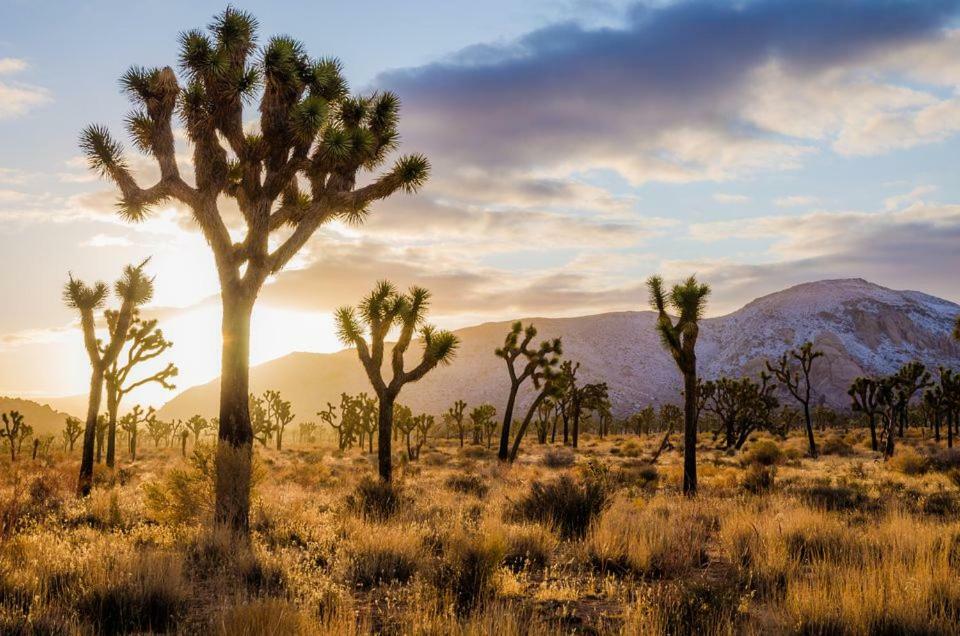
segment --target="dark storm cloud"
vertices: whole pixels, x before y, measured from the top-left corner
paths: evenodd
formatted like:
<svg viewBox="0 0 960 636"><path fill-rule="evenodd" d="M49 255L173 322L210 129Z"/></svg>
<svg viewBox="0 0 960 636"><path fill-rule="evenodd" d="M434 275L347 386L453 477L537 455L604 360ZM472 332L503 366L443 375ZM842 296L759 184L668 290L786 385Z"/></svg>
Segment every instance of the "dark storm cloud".
<svg viewBox="0 0 960 636"><path fill-rule="evenodd" d="M487 166L555 165L597 156L613 160L641 149L651 154L646 165L633 166L635 172L662 162L681 165L699 160L674 149L662 136L671 129L692 127L710 131L716 141L767 139L782 142L738 116L750 73L772 59L794 74L814 73L838 65L852 63L879 50L923 39L940 30L957 11L958 0L920 2L901 0L804 0L796 2L769 0L749 3L683 2L662 8L636 7L629 12L623 27L590 29L571 22L540 29L509 45L472 47L442 63L384 73L377 84L397 91L404 100L403 131L409 145L435 154L436 158Z"/></svg>

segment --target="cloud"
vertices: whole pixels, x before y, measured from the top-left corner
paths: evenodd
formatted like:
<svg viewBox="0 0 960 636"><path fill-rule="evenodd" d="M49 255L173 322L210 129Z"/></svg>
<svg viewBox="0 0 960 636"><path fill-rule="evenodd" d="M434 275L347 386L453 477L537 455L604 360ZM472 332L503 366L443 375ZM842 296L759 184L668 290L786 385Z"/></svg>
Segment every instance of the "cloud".
<svg viewBox="0 0 960 636"><path fill-rule="evenodd" d="M0 80L0 120L12 118L23 115L35 107L42 105L50 101L49 92L43 88L17 82ZM17 58L0 58L0 76L18 73L26 69L27 65L25 61Z"/></svg>
<svg viewBox="0 0 960 636"><path fill-rule="evenodd" d="M740 194L716 193L712 197L714 201L724 204L734 204L747 203L751 201L751 197Z"/></svg>
<svg viewBox="0 0 960 636"><path fill-rule="evenodd" d="M97 234L92 237L80 243L80 247L91 247L95 248L106 247L128 247L134 244L126 237L103 234Z"/></svg>
<svg viewBox="0 0 960 636"><path fill-rule="evenodd" d="M878 60L893 65L892 52L933 40L953 47L953 35L943 29L959 7L955 0L918 3L896 0L886 2L807 0L788 4L775 0L725 4L703 0L658 6L634 5L621 27L588 28L571 22L545 27L508 44L471 47L439 63L382 74L376 85L396 90L404 100L402 131L409 145L451 164L524 171L530 166L558 177L598 168L612 169L634 184L655 181L727 180L763 171L795 168L825 140L841 153L864 154L894 147L892 127L907 125L896 118L907 118L914 129L905 143L921 143L952 134L953 104L929 91L912 88L910 80L865 75L862 70ZM923 67L910 70L934 81L952 81L949 57L929 47L915 53Z"/></svg>
<svg viewBox="0 0 960 636"><path fill-rule="evenodd" d="M790 195L777 198L774 200L774 204L779 207L791 207L808 206L813 205L819 202L818 198L813 196L797 195Z"/></svg>
<svg viewBox="0 0 960 636"><path fill-rule="evenodd" d="M955 247L960 239L960 205L914 203L904 208L874 212L851 211L837 212L816 212L798 216L757 218L702 224L692 227L691 235L702 240L714 240L720 238L745 238L771 241L767 253L754 257L754 263L744 263L729 259L675 261L668 264L669 271L697 271L702 278L711 282L724 302L724 308L731 309L761 294L775 291L791 284L828 278L860 277L892 287L922 289L947 298L960 299L960 284L954 273L960 265L960 255Z"/></svg>

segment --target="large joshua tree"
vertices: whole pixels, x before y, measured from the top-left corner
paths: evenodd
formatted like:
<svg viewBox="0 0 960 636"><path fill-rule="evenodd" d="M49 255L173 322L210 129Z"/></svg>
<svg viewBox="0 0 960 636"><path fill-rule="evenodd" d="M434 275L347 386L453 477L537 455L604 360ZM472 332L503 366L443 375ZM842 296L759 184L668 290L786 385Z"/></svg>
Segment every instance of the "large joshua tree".
<svg viewBox="0 0 960 636"><path fill-rule="evenodd" d="M652 276L647 281L651 306L658 314L656 328L666 349L671 353L684 379L684 455L683 494L690 496L695 495L697 490L696 456L698 401L697 391L698 387L695 349L699 331L699 322L703 314L710 291L709 286L698 282L692 275L682 283L674 285L668 293L660 276ZM668 313L670 309L677 313L676 320Z"/></svg>
<svg viewBox="0 0 960 636"><path fill-rule="evenodd" d="M119 355L108 367L105 373L107 404L107 438L106 463L110 468L115 467L117 415L123 397L136 388L152 383L157 383L169 391L176 387L170 380L178 374L178 369L172 362L155 372L134 380L130 375L134 368L156 358L172 347L172 343L165 338L155 319L143 321L135 312L127 336L128 345L126 356ZM115 324L119 317L119 313L110 311L106 314L109 326Z"/></svg>
<svg viewBox="0 0 960 636"><path fill-rule="evenodd" d="M508 397L503 417L498 455L499 460L504 461L510 458L510 431L517 394L523 383L533 377L537 382L537 389L540 389L540 383L534 376L549 367L554 367L558 364L561 351L561 342L559 338L549 341L542 341L537 348L531 348L531 343L538 333L533 323L524 328L521 321L513 322L502 347L495 349L495 355L505 360L510 382ZM521 367L517 368L517 359L520 359Z"/></svg>
<svg viewBox="0 0 960 636"><path fill-rule="evenodd" d="M309 58L302 43L285 36L275 36L258 48L256 19L244 12L229 7L212 20L207 31L191 30L180 35L180 66L186 86L181 86L172 68L131 68L120 81L136 107L128 119L128 128L139 149L153 156L159 166L159 181L143 188L135 179L119 145L103 126L90 126L83 132L81 143L93 168L113 180L120 190L119 212L132 222L144 219L153 205L172 199L187 207L213 251L221 288L223 337L216 492L216 520L244 532L248 526L252 432L248 411L250 318L256 298L267 277L278 272L303 247L321 225L336 219L360 220L371 204L400 190L415 191L427 178L430 163L421 155L400 157L389 171L359 187L358 177L382 164L397 143L398 98L388 91L367 97L350 96L338 60ZM182 179L176 159L172 119L177 110L191 146L195 186ZM247 231L238 241L230 235L222 205L227 199L237 206ZM244 106L257 98L259 118L254 119Z"/></svg>
<svg viewBox="0 0 960 636"><path fill-rule="evenodd" d="M153 292L153 281L144 274L145 261L137 266L127 266L121 277L115 284L114 291L121 300L121 306L114 319L108 322L108 339L105 343L97 338L94 311L102 307L109 293L108 287L100 281L91 286L70 276L63 293L65 303L80 313L81 325L85 346L91 366L91 378L77 491L80 496L88 495L92 487L96 427L103 389L104 375L117 358L125 342L137 308L150 300Z"/></svg>
<svg viewBox="0 0 960 636"><path fill-rule="evenodd" d="M813 349L813 342L804 342L799 348L784 352L774 365L767 361L766 367L795 400L801 404L804 417L804 422L808 439L808 449L811 457L816 458L818 453L813 430L810 405L812 397L811 373L814 361L824 355L822 351Z"/></svg>
<svg viewBox="0 0 960 636"><path fill-rule="evenodd" d="M413 286L406 294L399 293L391 283L382 280L357 308L341 306L336 313L338 336L343 343L354 346L379 401L378 430L378 466L380 478L387 483L392 479L391 445L394 405L404 384L418 381L439 364L447 364L452 361L459 343L458 337L447 331L440 331L424 322L431 294L425 289ZM410 370L405 370L404 357L418 328L422 343L422 353L419 363ZM383 377L383 368L386 335L395 327L399 328L398 340L393 345L390 361L392 378L388 381Z"/></svg>

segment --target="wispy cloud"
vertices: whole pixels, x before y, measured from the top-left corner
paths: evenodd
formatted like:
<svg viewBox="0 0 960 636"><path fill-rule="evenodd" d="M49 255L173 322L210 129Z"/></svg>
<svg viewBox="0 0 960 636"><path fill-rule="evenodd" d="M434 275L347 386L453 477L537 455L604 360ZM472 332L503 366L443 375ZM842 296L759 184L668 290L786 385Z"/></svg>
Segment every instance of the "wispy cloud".
<svg viewBox="0 0 960 636"><path fill-rule="evenodd" d="M0 80L0 119L12 118L23 115L32 109L50 101L50 94L46 89L23 83L6 80ZM6 76L22 72L28 67L24 60L16 58L0 58L0 76Z"/></svg>

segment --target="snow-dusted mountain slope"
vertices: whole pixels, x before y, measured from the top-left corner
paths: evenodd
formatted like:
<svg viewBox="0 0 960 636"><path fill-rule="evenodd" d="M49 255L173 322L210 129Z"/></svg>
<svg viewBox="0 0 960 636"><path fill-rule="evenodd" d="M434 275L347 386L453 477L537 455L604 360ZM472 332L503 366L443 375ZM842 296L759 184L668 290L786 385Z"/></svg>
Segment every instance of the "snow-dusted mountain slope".
<svg viewBox="0 0 960 636"><path fill-rule="evenodd" d="M939 365L960 366L960 346L951 339L952 324L960 305L914 291L893 291L858 278L805 283L755 300L730 315L703 320L698 351L699 366L702 377L760 372L765 360L777 357L786 349L811 339L826 355L817 361L816 394L830 404L846 405L846 388L854 377L863 374L890 373L904 362L917 359L932 367ZM653 329L654 315L650 311L611 313L564 319L531 318L542 338L563 337L565 357L580 361L582 381L607 381L616 413L622 416L648 404L679 400L680 381L678 372ZM400 399L416 410L440 414L456 399L465 399L471 406L487 401L502 409L507 383L504 362L492 353L502 342L510 322L488 323L458 330L462 344L455 363L430 373L424 381L405 387ZM255 393L272 387L292 401L299 418L309 419L328 401L337 403L341 392L370 391L354 350L329 354L295 353L253 368L251 382ZM195 413L215 415L219 388L216 381L186 390L161 409L161 417L188 417Z"/></svg>

